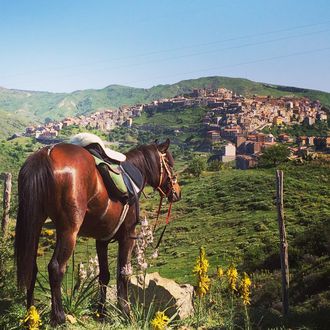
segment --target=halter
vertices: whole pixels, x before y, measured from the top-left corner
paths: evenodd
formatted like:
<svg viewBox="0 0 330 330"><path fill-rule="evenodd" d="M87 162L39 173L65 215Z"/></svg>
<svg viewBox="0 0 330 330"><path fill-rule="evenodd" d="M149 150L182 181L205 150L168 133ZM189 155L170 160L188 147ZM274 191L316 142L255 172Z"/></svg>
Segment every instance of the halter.
<svg viewBox="0 0 330 330"><path fill-rule="evenodd" d="M166 153L162 153L158 151L160 159L160 177L158 187L154 189L157 190L161 193L161 197L165 197L164 196L168 197L171 192L175 192L175 191L174 187L177 182L177 178L176 175L172 175L172 171L169 168L168 164L166 160ZM170 182L171 188L168 192L167 195L161 188L161 187L164 175L164 168L168 176L168 178Z"/></svg>

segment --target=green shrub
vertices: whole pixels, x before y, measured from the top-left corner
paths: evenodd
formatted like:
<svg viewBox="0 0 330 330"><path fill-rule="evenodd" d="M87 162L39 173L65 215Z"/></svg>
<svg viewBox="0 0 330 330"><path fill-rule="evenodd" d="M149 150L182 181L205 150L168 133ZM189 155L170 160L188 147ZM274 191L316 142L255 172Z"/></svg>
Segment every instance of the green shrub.
<svg viewBox="0 0 330 330"><path fill-rule="evenodd" d="M19 323L19 316L23 316L26 309L22 307L23 297L20 292L17 291L16 284L16 276L14 267L13 262L13 243L11 239L0 236L0 241L0 329L8 329L13 327L14 325L18 327Z"/></svg>
<svg viewBox="0 0 330 330"><path fill-rule="evenodd" d="M196 157L193 158L189 164L187 169L188 173L189 173L196 177L199 177L206 168L206 162L205 158L196 156Z"/></svg>
<svg viewBox="0 0 330 330"><path fill-rule="evenodd" d="M282 144L278 144L280 145L275 145L263 150L263 153L260 158L259 162L259 166L264 167L269 167L276 166L287 161L290 154L288 147Z"/></svg>

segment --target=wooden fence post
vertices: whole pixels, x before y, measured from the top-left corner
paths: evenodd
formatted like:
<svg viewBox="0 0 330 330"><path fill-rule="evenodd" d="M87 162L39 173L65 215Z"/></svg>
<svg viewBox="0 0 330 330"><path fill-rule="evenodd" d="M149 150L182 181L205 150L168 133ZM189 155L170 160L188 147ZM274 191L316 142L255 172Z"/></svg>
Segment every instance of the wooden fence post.
<svg viewBox="0 0 330 330"><path fill-rule="evenodd" d="M278 220L280 240L280 258L281 262L282 282L282 295L283 315L287 317L289 310L289 297L288 299L289 291L289 274L288 251L288 245L286 235L285 225L284 220L283 192L283 171L277 169L276 174L276 189L277 195L276 193Z"/></svg>
<svg viewBox="0 0 330 330"><path fill-rule="evenodd" d="M3 204L3 215L2 219L1 228L2 233L4 236L6 235L9 221L10 202L11 198L12 181L12 177L11 173L4 173L3 175L4 181L4 185Z"/></svg>

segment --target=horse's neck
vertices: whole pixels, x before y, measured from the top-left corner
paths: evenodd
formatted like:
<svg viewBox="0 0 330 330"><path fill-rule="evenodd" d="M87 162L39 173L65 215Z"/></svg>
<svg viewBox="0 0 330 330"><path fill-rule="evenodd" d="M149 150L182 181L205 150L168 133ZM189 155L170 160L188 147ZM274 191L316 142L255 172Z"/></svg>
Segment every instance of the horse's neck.
<svg viewBox="0 0 330 330"><path fill-rule="evenodd" d="M143 187L147 185L148 185L154 188L157 188L159 179L159 173L158 175L159 169L157 168L157 164L153 164L151 160L147 158L145 153L141 151L138 151L139 155L135 157L129 154L127 154L128 158L127 160L137 167L137 168L141 173L143 177L143 183L144 181Z"/></svg>

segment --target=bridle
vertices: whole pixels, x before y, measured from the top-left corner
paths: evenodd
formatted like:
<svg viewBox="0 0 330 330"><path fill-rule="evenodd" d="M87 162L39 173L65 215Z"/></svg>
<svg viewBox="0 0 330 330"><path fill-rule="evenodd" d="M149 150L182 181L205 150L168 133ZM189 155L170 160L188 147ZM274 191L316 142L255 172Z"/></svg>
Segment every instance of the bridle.
<svg viewBox="0 0 330 330"><path fill-rule="evenodd" d="M157 228L159 216L161 211L162 204L164 197L169 197L170 193L174 194L175 192L175 185L177 182L177 177L172 171L169 167L166 157L166 153L161 153L159 150L158 152L160 159L160 177L158 185L158 186L154 189L159 191L160 193L160 200L157 213L156 221L154 227L153 232L155 232L156 228ZM169 204L169 206L166 218L166 224L164 227L157 244L155 248L157 250L160 244L166 229L167 225L169 224L170 220L172 205L172 200ZM161 187L163 184L164 177L165 171L170 184L170 188L166 194L163 189Z"/></svg>
<svg viewBox="0 0 330 330"><path fill-rule="evenodd" d="M174 193L175 191L174 187L177 182L177 177L171 170L166 159L166 153L162 153L158 151L158 152L160 159L160 177L158 185L158 186L154 189L159 191L162 197L168 197L171 192ZM161 187L163 183L164 176L164 172L166 172L169 181L171 186L167 193L165 193Z"/></svg>

